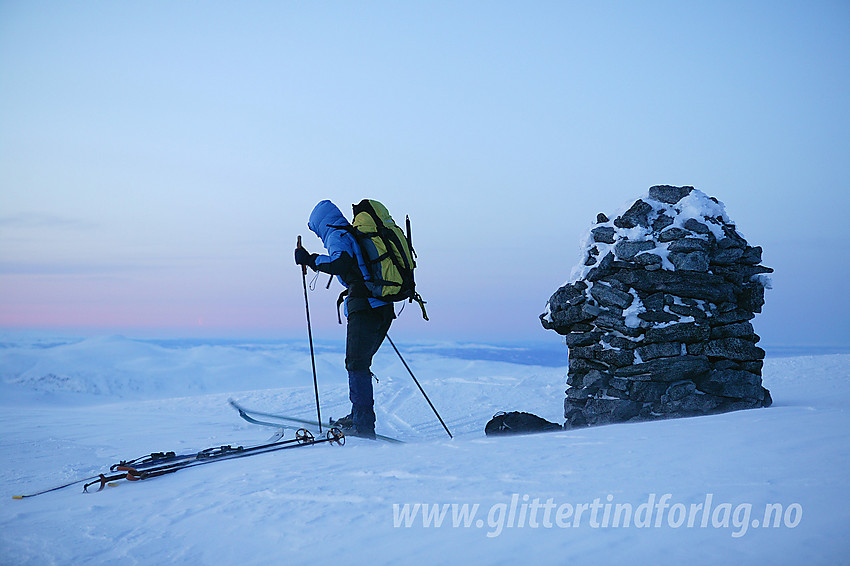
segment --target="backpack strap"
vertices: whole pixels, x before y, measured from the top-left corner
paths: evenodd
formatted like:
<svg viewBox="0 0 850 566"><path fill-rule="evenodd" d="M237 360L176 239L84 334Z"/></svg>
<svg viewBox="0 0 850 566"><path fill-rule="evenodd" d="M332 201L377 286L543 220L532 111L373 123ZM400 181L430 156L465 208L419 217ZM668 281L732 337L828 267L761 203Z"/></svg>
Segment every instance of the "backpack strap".
<svg viewBox="0 0 850 566"><path fill-rule="evenodd" d="M339 295L337 301L337 308L338 322L341 326L342 322L340 311L340 308L349 292L349 289L345 288Z"/></svg>
<svg viewBox="0 0 850 566"><path fill-rule="evenodd" d="M357 243L363 260L366 265L371 277L371 282L385 286L392 286L399 287L398 283L391 281L387 281L379 276L380 271L373 268L378 265L385 259L389 258L396 266L400 271L404 269L410 270L410 268L401 265L393 252L389 249L383 254L374 259L369 259L369 255L363 245L363 240L376 236L381 237L391 237L390 244L401 250L398 240L392 232L388 230L381 232L362 232L352 225L341 226L327 225L331 228L343 230L351 234Z"/></svg>

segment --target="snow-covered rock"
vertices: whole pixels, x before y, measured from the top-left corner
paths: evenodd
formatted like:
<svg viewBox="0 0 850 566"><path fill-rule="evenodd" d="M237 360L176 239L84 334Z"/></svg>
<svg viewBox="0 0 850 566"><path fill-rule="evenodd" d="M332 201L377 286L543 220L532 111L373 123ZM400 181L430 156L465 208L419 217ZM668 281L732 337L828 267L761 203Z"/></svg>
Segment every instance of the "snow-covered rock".
<svg viewBox="0 0 850 566"><path fill-rule="evenodd" d="M564 335L570 354L565 417L569 426L695 415L771 405L770 393L760 385L764 351L755 344L760 340L749 321L761 310L772 269L760 265L762 248L750 246L727 215L723 203L692 187L654 186L612 220L602 213L583 239L583 258L573 270L569 281L552 295L541 318L543 326Z"/></svg>

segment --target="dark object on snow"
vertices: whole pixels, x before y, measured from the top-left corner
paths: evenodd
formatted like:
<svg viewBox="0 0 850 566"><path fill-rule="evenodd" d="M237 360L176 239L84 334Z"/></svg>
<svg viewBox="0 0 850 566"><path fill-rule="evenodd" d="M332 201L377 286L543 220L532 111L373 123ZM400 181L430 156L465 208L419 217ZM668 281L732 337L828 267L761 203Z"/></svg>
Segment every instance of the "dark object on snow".
<svg viewBox="0 0 850 566"><path fill-rule="evenodd" d="M552 431L563 430L560 424L550 422L542 418L532 414L524 412L518 412L514 411L509 413L499 412L489 421L485 427L485 435L525 434Z"/></svg>

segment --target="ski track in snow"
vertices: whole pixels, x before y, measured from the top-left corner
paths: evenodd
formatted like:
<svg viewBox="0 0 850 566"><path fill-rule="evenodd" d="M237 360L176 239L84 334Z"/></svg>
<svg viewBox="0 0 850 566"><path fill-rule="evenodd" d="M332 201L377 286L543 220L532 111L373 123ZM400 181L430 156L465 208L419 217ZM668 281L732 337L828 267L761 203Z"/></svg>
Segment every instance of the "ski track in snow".
<svg viewBox="0 0 850 566"><path fill-rule="evenodd" d="M309 357L302 348L273 344L160 344L114 337L80 340L5 340L0 351L0 424L4 433L0 445L0 564L366 564L620 564L626 562L644 564L841 564L850 553L846 535L850 526L849 448L850 354L767 359L763 377L774 398L774 407L707 417L598 427L541 435L492 439L484 436L482 427L497 410L524 410L561 422L566 368L469 359L417 348L404 356L456 438L451 441L392 350L381 350L374 363L378 432L408 441L401 446L350 438L344 448L323 444L206 465L138 483L122 482L99 493L83 494L79 485L19 502L11 497L105 471L113 463L155 451L191 452L225 444L253 444L265 441L273 430L244 422L226 402L230 396L251 409L315 418L315 403ZM588 516L576 527L505 520L511 501L553 500L554 504L629 503L634 507L666 493L685 506L703 503L710 493L715 503L752 504L752 519L760 519L766 503L799 504L803 515L796 527L760 528L748 526L671 527L665 515L659 528L591 526ZM394 504L477 504L481 526L451 526L451 510L441 527L423 525L421 516L409 527L394 525ZM340 349L320 347L317 359L323 418L344 416L349 408Z"/></svg>

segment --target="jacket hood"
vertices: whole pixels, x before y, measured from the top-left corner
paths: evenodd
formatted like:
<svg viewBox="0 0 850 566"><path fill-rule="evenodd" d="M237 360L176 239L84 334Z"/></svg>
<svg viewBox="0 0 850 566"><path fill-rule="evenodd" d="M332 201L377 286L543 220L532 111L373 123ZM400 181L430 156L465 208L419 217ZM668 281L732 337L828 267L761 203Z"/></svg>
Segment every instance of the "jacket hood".
<svg viewBox="0 0 850 566"><path fill-rule="evenodd" d="M334 229L330 226L345 226L350 225L348 221L336 205L329 200L322 200L316 205L311 213L308 223L308 228L316 234L321 239L324 244L327 244L327 238Z"/></svg>

